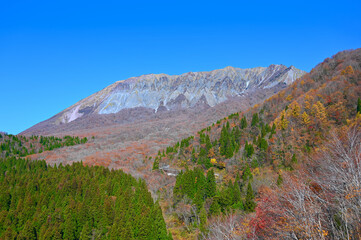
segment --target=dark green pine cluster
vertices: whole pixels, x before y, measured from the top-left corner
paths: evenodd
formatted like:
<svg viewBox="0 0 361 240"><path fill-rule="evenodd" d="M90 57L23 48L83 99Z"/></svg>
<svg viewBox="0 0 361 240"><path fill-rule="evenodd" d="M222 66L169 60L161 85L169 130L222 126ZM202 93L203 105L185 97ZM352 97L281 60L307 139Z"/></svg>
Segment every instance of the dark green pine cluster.
<svg viewBox="0 0 361 240"><path fill-rule="evenodd" d="M65 136L62 138L51 136L46 137L42 136L35 136L27 137L20 135L14 135L0 134L0 157L5 157L14 156L23 157L31 154L40 153L44 151L50 151L54 149L59 148L66 146L72 146L78 144L85 144L88 140L86 137L82 138L70 136Z"/></svg>
<svg viewBox="0 0 361 240"><path fill-rule="evenodd" d="M166 225L158 202L154 202L144 180L138 180L120 170L110 170L100 166L91 167L85 166L81 163L63 166L61 165L52 167L47 165L44 161L30 161L13 157L5 159L0 159L0 239L144 239L172 239L171 235L167 233Z"/></svg>
<svg viewBox="0 0 361 240"><path fill-rule="evenodd" d="M195 168L192 170L186 170L185 172L181 172L177 177L173 192L174 205L176 205L183 199L188 198L197 208L198 214L205 210L209 216L213 215L217 215L221 213L226 213L233 210L242 210L248 212L254 211L255 206L253 189L249 181L253 178L249 168L245 169L241 179L238 175L233 183L230 179L227 184L217 186L216 179L213 169L209 170L205 177L203 169L199 168ZM244 185L248 182L247 187Z"/></svg>

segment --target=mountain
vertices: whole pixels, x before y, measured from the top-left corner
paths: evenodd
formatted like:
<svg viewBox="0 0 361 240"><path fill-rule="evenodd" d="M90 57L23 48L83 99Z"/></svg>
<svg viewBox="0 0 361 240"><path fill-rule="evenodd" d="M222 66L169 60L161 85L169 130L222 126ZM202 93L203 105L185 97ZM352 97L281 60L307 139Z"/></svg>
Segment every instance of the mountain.
<svg viewBox="0 0 361 240"><path fill-rule="evenodd" d="M223 235L233 239L355 239L360 237L361 227L359 219L361 208L360 180L361 164L361 49L344 51L324 60L308 73L265 101L245 111L234 113L165 149L154 157L153 169L165 175L171 171L178 174L175 184L159 192L164 207L169 209L168 216L177 216L181 223L171 225L175 238L179 239L195 222L190 220L195 215L201 218L201 211L209 219L202 222L208 227L207 232L201 222L198 226L199 231L204 233L206 239L221 239ZM197 209L200 215L197 215L187 209ZM213 184L215 177L217 184Z"/></svg>
<svg viewBox="0 0 361 240"><path fill-rule="evenodd" d="M115 124L129 122L133 122L136 120L146 119L155 114L168 111L175 112L186 109L196 109L198 112L210 107L214 107L230 99L255 92L268 92L288 85L298 78L305 74L305 72L294 67L287 67L283 65L271 65L268 67L260 67L247 69L243 69L231 67L207 72L191 72L178 75L156 74L150 74L119 81L88 97L78 102L51 118L23 132L22 134L52 134L62 132L69 130L77 130L85 128L90 129L89 122L97 122L90 125L96 126L107 118L107 124ZM75 128L68 124L77 120L82 120L86 119L87 123L78 124ZM109 114L119 114L115 119L109 120L106 116L114 116ZM89 116L93 116L91 120L87 119Z"/></svg>

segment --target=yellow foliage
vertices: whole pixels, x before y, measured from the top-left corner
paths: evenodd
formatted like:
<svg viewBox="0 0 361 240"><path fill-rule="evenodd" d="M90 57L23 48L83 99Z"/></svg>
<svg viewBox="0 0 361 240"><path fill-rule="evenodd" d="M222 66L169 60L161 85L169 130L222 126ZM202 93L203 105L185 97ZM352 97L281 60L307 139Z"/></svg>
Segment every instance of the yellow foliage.
<svg viewBox="0 0 361 240"><path fill-rule="evenodd" d="M288 121L286 117L286 113L285 110L283 110L280 115L280 117L279 117L275 120L275 124L277 128L277 129L281 129L283 130L287 129L289 121Z"/></svg>
<svg viewBox="0 0 361 240"><path fill-rule="evenodd" d="M295 101L293 101L290 106L291 114L294 118L297 118L300 114L300 108L299 104Z"/></svg>
<svg viewBox="0 0 361 240"><path fill-rule="evenodd" d="M325 122L327 119L326 110L323 104L319 101L315 104L313 104L312 109L312 114L318 118L321 122Z"/></svg>
<svg viewBox="0 0 361 240"><path fill-rule="evenodd" d="M215 158L213 158L209 161L213 164L217 164L217 162Z"/></svg>
<svg viewBox="0 0 361 240"><path fill-rule="evenodd" d="M290 101L294 98L293 97L291 94L287 96L286 101Z"/></svg>
<svg viewBox="0 0 361 240"><path fill-rule="evenodd" d="M354 72L353 68L351 67L353 66L348 66L343 70L341 71L341 75L347 75L355 73Z"/></svg>
<svg viewBox="0 0 361 240"><path fill-rule="evenodd" d="M303 122L305 125L309 125L310 123L310 119L307 113L305 112L303 112L302 117Z"/></svg>
<svg viewBox="0 0 361 240"><path fill-rule="evenodd" d="M305 108L307 109L311 109L311 103L312 103L314 98L311 96L307 94L305 97Z"/></svg>

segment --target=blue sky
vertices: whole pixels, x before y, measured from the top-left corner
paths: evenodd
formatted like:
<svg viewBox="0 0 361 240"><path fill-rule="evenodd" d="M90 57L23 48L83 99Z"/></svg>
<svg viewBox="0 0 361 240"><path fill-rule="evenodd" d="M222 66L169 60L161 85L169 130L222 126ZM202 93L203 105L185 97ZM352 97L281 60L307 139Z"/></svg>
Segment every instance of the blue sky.
<svg viewBox="0 0 361 240"><path fill-rule="evenodd" d="M313 66L339 51L361 47L361 1L355 1L231 1L66 1L0 1L0 130L16 134L39 122L47 119L78 101L118 80L149 73L179 74L191 71L206 71L231 66L245 68L275 64L293 65L309 72Z"/></svg>

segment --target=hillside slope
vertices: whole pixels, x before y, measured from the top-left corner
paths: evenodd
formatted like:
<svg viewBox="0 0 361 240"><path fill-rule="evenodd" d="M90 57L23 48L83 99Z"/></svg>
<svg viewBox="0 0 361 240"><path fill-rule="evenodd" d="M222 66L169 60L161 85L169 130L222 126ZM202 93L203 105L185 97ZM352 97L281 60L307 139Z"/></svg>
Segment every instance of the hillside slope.
<svg viewBox="0 0 361 240"><path fill-rule="evenodd" d="M244 112L237 112L185 139L159 152L154 161L153 169L161 169L168 165L172 168L185 171L178 175L174 188L167 189L161 194L165 208L170 215L178 214L178 221L183 222L183 226L173 225L175 235L189 231L192 221L186 220L190 218L197 222L201 233L207 225L210 231L208 237L215 240L222 223L233 220L225 217L220 221L217 217L220 213L227 216L235 210L238 223L233 222L235 231L226 234L233 234L235 239L242 238L293 238L291 237L317 239L328 238L342 239L342 231L332 228L332 224L339 224L355 238L359 232L359 226L341 225L348 221L357 222L356 216L361 206L351 204L355 215L342 215L338 221L327 216L326 211L335 212L337 200L328 199L328 205L319 210L325 218L320 219L321 225L313 225L309 222L294 218L298 210L292 201L292 196L285 194L297 186L302 186L312 192L314 187L310 181L315 175L305 176L302 172L320 173L316 165L312 165L313 160L322 150L333 151L328 146L328 141L334 133L361 132L361 49L341 52L319 64L310 73L305 75L286 88L265 101ZM203 178L199 171L212 175L218 180L216 191L211 195L207 187L202 189L196 182ZM268 213L280 221L288 216L293 229L277 225L277 221L271 221L272 217L267 216ZM285 196L278 208L271 204L264 204L273 196ZM349 191L355 193L354 200L359 201L358 186L347 182ZM284 182L286 191L275 191L274 195L264 195L263 192L271 192ZM209 216L209 224L200 224L199 220L204 213ZM327 188L332 182L324 182L324 191L339 196ZM358 163L345 165L345 169L359 168ZM257 208L255 200L260 196L262 203ZM196 209L185 213L185 206ZM310 228L304 230L298 221ZM272 215L272 207L278 211L276 215ZM248 214L239 219L242 214L254 212L258 214ZM283 211L295 212L286 216ZM169 206L168 202L173 202L174 209ZM317 221L311 215L307 215L313 221ZM244 229L243 223L250 227ZM297 178L298 182L289 180ZM169 191L173 191L173 195L169 195ZM321 196L315 194L314 198ZM310 207L320 206L316 204Z"/></svg>

